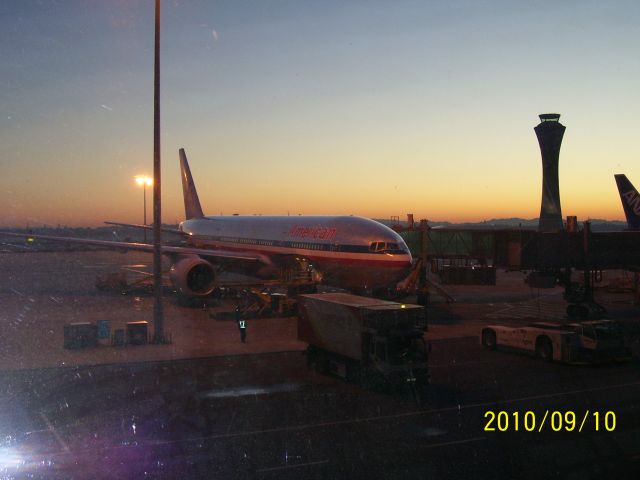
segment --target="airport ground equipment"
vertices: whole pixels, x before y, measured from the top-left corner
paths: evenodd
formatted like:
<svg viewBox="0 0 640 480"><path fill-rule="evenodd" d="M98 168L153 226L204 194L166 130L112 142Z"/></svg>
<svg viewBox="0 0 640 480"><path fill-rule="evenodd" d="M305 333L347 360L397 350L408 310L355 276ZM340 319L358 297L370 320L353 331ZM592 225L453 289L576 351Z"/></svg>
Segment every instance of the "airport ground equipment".
<svg viewBox="0 0 640 480"><path fill-rule="evenodd" d="M127 344L132 345L146 345L149 341L149 336L148 321L134 321L132 322L127 322L126 326L127 336Z"/></svg>
<svg viewBox="0 0 640 480"><path fill-rule="evenodd" d="M282 316L292 315L295 311L296 305L295 299L283 293L271 292L267 289L252 286L245 289L246 297L243 301L244 305L241 308L241 312L244 318L249 317L253 318L257 317Z"/></svg>
<svg viewBox="0 0 640 480"><path fill-rule="evenodd" d="M532 323L526 326L517 327L498 325L488 325L482 328L481 337L482 344L489 349L504 348L532 353L544 360L575 364L588 364L616 360L627 360L631 356L629 348L625 344L624 333L619 323L611 320L600 320L566 324L541 322Z"/></svg>
<svg viewBox="0 0 640 480"><path fill-rule="evenodd" d="M408 387L416 396L418 390L429 383L428 354L423 335L425 314L424 307L341 293L298 295L298 339L308 343L307 360L309 365L324 373L332 373L373 389L379 389L389 386L399 388Z"/></svg>
<svg viewBox="0 0 640 480"><path fill-rule="evenodd" d="M529 229L476 229L444 228L427 230L427 260L432 264L432 272L440 273L445 265L470 264L490 265L496 268L535 272L527 278L529 285L534 288L552 288L558 285L564 286L568 317L577 319L602 318L607 312L594 300L593 287L604 270L627 270L636 271L640 269L640 231L593 231L591 222L585 222L580 229L574 217L569 216L566 221L571 228L555 232L540 232ZM420 256L422 231L407 229L400 231L414 256ZM580 270L582 278L580 283L575 282L572 273Z"/></svg>
<svg viewBox="0 0 640 480"><path fill-rule="evenodd" d="M92 347L96 347L98 343L97 326L88 322L77 322L64 325L64 349L78 349Z"/></svg>
<svg viewBox="0 0 640 480"><path fill-rule="evenodd" d="M152 292L152 285L153 275L139 269L124 268L120 271L106 273L97 275L95 281L95 287L99 290L124 294L141 291ZM170 288L172 285L167 278L164 278L163 288ZM136 278L131 279L127 272L132 272Z"/></svg>
<svg viewBox="0 0 640 480"><path fill-rule="evenodd" d="M439 294L447 303L454 303L455 299L442 287L433 281L427 276L427 272L421 257L415 261L409 274L406 278L397 284L396 288L395 297L415 290L418 305L427 306L432 292Z"/></svg>

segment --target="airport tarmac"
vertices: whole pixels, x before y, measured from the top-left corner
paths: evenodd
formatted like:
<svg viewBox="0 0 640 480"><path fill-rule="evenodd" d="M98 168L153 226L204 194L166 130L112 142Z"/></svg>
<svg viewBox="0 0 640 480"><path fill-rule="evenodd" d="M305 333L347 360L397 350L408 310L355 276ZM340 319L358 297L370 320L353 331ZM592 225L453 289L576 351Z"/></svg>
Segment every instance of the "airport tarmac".
<svg viewBox="0 0 640 480"><path fill-rule="evenodd" d="M146 294L126 295L97 291L94 286L96 274L148 265L149 256L137 253L87 252L0 254L0 331L3 344L0 348L0 478L439 478L638 478L640 471L640 363L636 337L632 362L591 367L576 367L542 362L530 356L484 350L478 343L479 327L486 323L525 323L536 315L549 319L562 318L565 306L560 289L534 291L524 285L522 273L499 274L497 286L450 286L446 288L459 301L451 305L434 295L429 309L432 383L418 405L406 392L374 392L307 369L293 318L249 320L248 343L242 344L234 321L213 319L208 309L181 307L172 296L165 297L166 329L173 337L173 344L64 350L63 325L68 322L110 320L113 328L122 328L128 321L151 320L152 297ZM527 432L513 424L516 414L522 419L530 411L540 425L546 412L560 412L566 427L572 413L589 421L583 431L553 430L551 424ZM638 311L630 294L597 294L600 300L629 325L638 325ZM506 431L487 431L487 412L507 412L512 421ZM615 415L616 425L602 423L608 411ZM594 413L600 415L597 431Z"/></svg>
<svg viewBox="0 0 640 480"><path fill-rule="evenodd" d="M0 347L0 360L4 370L11 369L37 368L178 359L221 355L299 350L306 346L296 340L296 323L294 318L282 319L263 318L249 321L247 344L241 344L236 322L215 320L207 309L183 307L179 304L175 295L168 294L164 301L165 332L172 337L169 345L146 345L114 348L106 344L95 348L76 350L64 350L64 325L77 322L95 323L99 320L109 320L112 333L115 329L125 329L128 322L147 321L151 332L153 313L153 297L145 290L123 295L117 292L106 292L95 289L96 276L109 272L126 271L131 281L141 276L134 271L149 270L150 254L98 252L69 252L9 254L0 255L0 271L4 272L0 281L0 332L5 340ZM233 310L233 300L226 305Z"/></svg>
<svg viewBox="0 0 640 480"><path fill-rule="evenodd" d="M173 340L167 345L112 347L107 340L96 348L73 350L64 349L64 325L77 322L95 323L99 320L109 320L111 332L125 328L128 322L147 321L152 332L153 298L149 293L141 289L125 294L101 291L95 288L96 277L111 272L126 272L130 282L143 277L139 271L150 271L150 255L136 252L118 253L107 251L61 252L15 253L0 255L0 305L0 332L4 339L0 349L0 358L3 370L194 358L223 355L304 350L307 346L296 340L296 318L261 318L248 320L248 342L242 344L234 321L213 319L210 308L191 308L180 305L175 295L167 294L164 300L165 331ZM500 322L524 322L532 319L559 320L565 317L566 304L562 298L562 289L530 289L524 283L524 275L519 272L499 272L497 286L446 286L447 291L456 299L456 303L447 303L435 293L430 298L428 340L477 336L482 324ZM631 294L609 295L604 303L615 309L633 310ZM233 310L237 300L230 298L212 310Z"/></svg>

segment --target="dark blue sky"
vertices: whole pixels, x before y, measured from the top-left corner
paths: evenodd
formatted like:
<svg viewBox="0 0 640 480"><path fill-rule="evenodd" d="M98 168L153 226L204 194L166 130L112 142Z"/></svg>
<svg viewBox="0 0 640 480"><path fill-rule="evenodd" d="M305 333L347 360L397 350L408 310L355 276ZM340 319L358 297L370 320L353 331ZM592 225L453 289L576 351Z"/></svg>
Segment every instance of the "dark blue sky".
<svg viewBox="0 0 640 480"><path fill-rule="evenodd" d="M533 130L539 113L558 111L567 129L561 155L561 194L565 214L619 219L622 215L612 176L621 171L640 184L637 144L640 6L637 2L477 1L438 2L164 1L162 16L162 116L165 213L168 222L182 218L176 149L186 148L205 209L211 213L349 213L380 217L414 212L417 218L469 220L503 216L537 216L540 192L540 155ZM151 171L152 147L153 1L11 1L0 4L0 158L3 174L0 179L1 224L45 223L84 224L109 219L137 221L140 195L131 177Z"/></svg>

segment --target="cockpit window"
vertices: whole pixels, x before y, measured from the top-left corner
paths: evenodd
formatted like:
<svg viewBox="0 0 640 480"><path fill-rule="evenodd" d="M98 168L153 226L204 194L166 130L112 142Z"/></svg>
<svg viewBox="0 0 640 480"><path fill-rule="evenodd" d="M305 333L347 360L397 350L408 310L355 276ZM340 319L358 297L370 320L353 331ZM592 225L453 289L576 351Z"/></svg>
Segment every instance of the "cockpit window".
<svg viewBox="0 0 640 480"><path fill-rule="evenodd" d="M397 242L371 242L369 249L372 252L377 252L398 253L406 253L404 249L399 246Z"/></svg>
<svg viewBox="0 0 640 480"><path fill-rule="evenodd" d="M369 249L373 252L382 252L387 249L386 244L387 246L386 242L371 242L371 245L369 245Z"/></svg>

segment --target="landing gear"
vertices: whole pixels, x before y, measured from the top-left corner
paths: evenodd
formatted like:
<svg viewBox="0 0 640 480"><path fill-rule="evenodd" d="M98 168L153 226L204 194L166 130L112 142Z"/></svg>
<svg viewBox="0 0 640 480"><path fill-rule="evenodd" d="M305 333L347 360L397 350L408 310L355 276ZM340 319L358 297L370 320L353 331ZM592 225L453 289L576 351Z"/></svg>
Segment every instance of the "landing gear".
<svg viewBox="0 0 640 480"><path fill-rule="evenodd" d="M536 345L536 353L538 357L545 361L549 362L553 360L553 347L548 337L542 337L537 340Z"/></svg>
<svg viewBox="0 0 640 480"><path fill-rule="evenodd" d="M589 302L587 303L569 304L566 310L567 316L571 319L578 319L582 320L593 319L599 319L603 317L606 312L605 308L595 302Z"/></svg>
<svg viewBox="0 0 640 480"><path fill-rule="evenodd" d="M495 331L490 329L487 329L482 331L482 344L487 348L493 350L496 348L496 335Z"/></svg>
<svg viewBox="0 0 640 480"><path fill-rule="evenodd" d="M359 385L368 390L379 392L384 390L386 386L386 382L379 372L370 366L360 367L357 369L356 380Z"/></svg>
<svg viewBox="0 0 640 480"><path fill-rule="evenodd" d="M321 374L326 374L330 372L329 360L325 352L313 346L309 346L306 352L307 362L307 367Z"/></svg>
<svg viewBox="0 0 640 480"><path fill-rule="evenodd" d="M564 275L564 283L565 287L564 298L570 304L567 306L566 313L568 318L577 320L598 319L602 318L606 313L606 309L595 301L593 290L593 284L602 280L602 272L593 270L586 269L583 274L583 283L571 282L571 272L568 268Z"/></svg>

